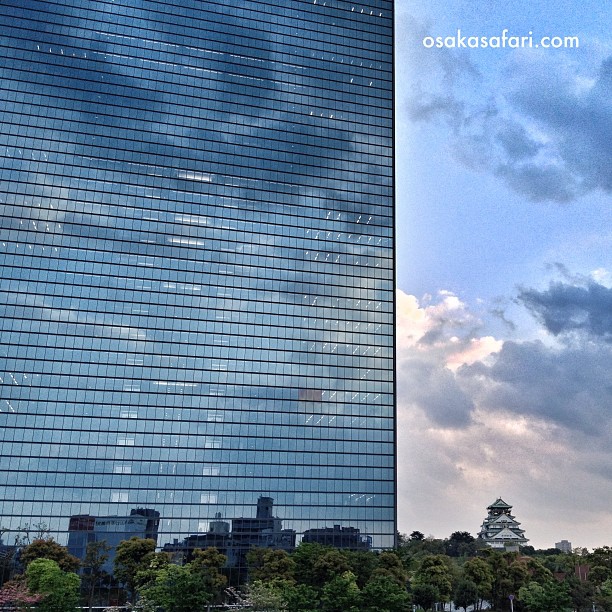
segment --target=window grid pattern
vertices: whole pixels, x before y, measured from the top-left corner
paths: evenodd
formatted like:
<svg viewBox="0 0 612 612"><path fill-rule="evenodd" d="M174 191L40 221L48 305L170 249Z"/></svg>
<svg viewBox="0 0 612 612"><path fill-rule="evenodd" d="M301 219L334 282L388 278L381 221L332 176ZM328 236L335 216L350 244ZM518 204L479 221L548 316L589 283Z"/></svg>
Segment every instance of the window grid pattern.
<svg viewBox="0 0 612 612"><path fill-rule="evenodd" d="M395 530L395 465L393 361L394 269L392 110L392 1L372 0L366 5L343 1L214 2L50 1L5 1L0 8L0 102L1 256L0 443L1 524L14 533L24 524L46 523L64 544L71 515L127 516L134 507L160 511L159 545L194 533L220 512L225 520L252 515L259 496L274 497L274 513L295 532L338 525L357 528L379 548L393 545Z"/></svg>

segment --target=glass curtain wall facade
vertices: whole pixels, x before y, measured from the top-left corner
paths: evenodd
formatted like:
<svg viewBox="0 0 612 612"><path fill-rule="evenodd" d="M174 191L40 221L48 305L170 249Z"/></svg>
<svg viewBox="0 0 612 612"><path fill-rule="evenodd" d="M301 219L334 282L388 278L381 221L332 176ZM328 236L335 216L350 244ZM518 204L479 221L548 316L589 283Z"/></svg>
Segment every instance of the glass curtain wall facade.
<svg viewBox="0 0 612 612"><path fill-rule="evenodd" d="M44 523L59 542L66 545L70 517L129 517L138 507L159 514L158 545L209 530L209 523L254 516L259 499L299 540L306 530L359 532L376 548L393 546L395 532L393 155L392 150L392 0L284 0L280 2L174 0L4 0L0 6L1 285L0 518L8 545L24 526Z"/></svg>

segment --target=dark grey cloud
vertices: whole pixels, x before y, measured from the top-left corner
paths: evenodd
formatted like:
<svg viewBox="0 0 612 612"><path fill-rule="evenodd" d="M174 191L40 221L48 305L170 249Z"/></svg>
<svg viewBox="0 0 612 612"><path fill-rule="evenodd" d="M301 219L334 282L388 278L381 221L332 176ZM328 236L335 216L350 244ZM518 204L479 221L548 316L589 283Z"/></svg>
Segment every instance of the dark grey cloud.
<svg viewBox="0 0 612 612"><path fill-rule="evenodd" d="M516 68L527 67L525 77L518 80L507 96L515 108L544 128L556 140L558 160L567 174L580 183L583 190L601 189L607 192L612 191L612 108L609 102L612 97L612 56L602 62L592 85L582 92L577 86L576 74L565 74L553 65L538 66L529 70L523 60Z"/></svg>
<svg viewBox="0 0 612 612"><path fill-rule="evenodd" d="M479 407L489 410L501 409L561 426L572 432L580 432L588 437L597 437L605 441L612 428L612 417L608 411L612 398L612 372L609 366L612 361L612 289L587 278L571 274L559 263L556 267L562 275L562 280L551 282L547 289L521 288L516 302L525 306L546 331L556 336L562 341L560 345L552 347L540 341L530 342L518 342L506 341L492 364L477 363L459 368L457 381Z"/></svg>
<svg viewBox="0 0 612 612"><path fill-rule="evenodd" d="M416 405L425 408L428 418L433 422L442 427L460 428L466 427L470 422L474 405L472 400L460 387L453 373L437 360L428 358L414 353L411 357L402 359L398 369L398 380L399 394L404 405Z"/></svg>
<svg viewBox="0 0 612 612"><path fill-rule="evenodd" d="M612 343L612 289L592 281L588 281L583 286L579 286L565 282L552 282L547 290L541 291L533 289L521 289L518 298L552 334L557 335L573 332L583 332L592 337L599 338Z"/></svg>
<svg viewBox="0 0 612 612"><path fill-rule="evenodd" d="M609 366L612 359L612 348L606 344L552 349L539 341L518 343L507 341L491 366L480 363L462 367L457 373L464 389L470 389L469 393L480 407L489 410L504 410L554 423L568 429L604 439L609 438L612 422L609 407L612 400L612 372Z"/></svg>
<svg viewBox="0 0 612 612"><path fill-rule="evenodd" d="M502 306L490 309L489 312L491 315L499 320L507 327L509 331L516 331L516 324L511 319L507 318L506 311Z"/></svg>

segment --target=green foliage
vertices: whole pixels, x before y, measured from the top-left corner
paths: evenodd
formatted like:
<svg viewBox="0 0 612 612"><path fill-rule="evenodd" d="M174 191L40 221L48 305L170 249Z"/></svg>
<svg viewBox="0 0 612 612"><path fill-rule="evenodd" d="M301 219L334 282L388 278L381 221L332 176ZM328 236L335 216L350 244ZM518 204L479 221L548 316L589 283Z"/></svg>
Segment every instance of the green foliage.
<svg viewBox="0 0 612 612"><path fill-rule="evenodd" d="M517 554L504 552L490 551L486 551L487 554L485 558L491 569L494 578L491 589L491 601L495 609L502 609L507 607L508 598L510 594L517 594L522 586L526 586L531 579L530 575L525 563L520 561Z"/></svg>
<svg viewBox="0 0 612 612"><path fill-rule="evenodd" d="M537 582L541 584L545 582L549 581L553 579L552 572L544 566L542 562L537 559L529 559L526 563L527 569L531 577L531 580Z"/></svg>
<svg viewBox="0 0 612 612"><path fill-rule="evenodd" d="M102 569L108 559L110 548L105 541L98 541L96 542L90 542L87 546L85 558L82 565L83 569L82 586L86 596L87 604L90 610L94 602L95 589L101 585L105 579L111 578L107 572Z"/></svg>
<svg viewBox="0 0 612 612"><path fill-rule="evenodd" d="M477 590L479 600L491 598L492 587L494 580L494 575L491 567L483 558L474 558L466 561L462 568L462 575L464 579L474 584Z"/></svg>
<svg viewBox="0 0 612 612"><path fill-rule="evenodd" d="M357 583L360 588L363 588L379 565L381 563L378 555L369 551L343 551L350 567L350 571L356 576Z"/></svg>
<svg viewBox="0 0 612 612"><path fill-rule="evenodd" d="M429 585L433 587L437 593L438 598L438 602L449 602L453 591L453 583L455 576L454 570L449 557L442 555L428 555L422 559L420 565L413 578L413 589L423 585Z"/></svg>
<svg viewBox="0 0 612 612"><path fill-rule="evenodd" d="M291 556L295 563L295 578L299 583L308 585L318 589L323 583L337 575L339 575L346 571L350 570L348 559L343 553L336 549L318 544L312 543L301 543L292 554Z"/></svg>
<svg viewBox="0 0 612 612"><path fill-rule="evenodd" d="M593 550L593 552L587 556L588 562L592 565L602 566L606 568L612 575L612 548L609 546L605 546Z"/></svg>
<svg viewBox="0 0 612 612"><path fill-rule="evenodd" d="M361 591L361 603L360 610L364 612L402 612L411 610L411 600L405 586L398 584L397 580L391 575L387 574L377 574L367 583Z"/></svg>
<svg viewBox="0 0 612 612"><path fill-rule="evenodd" d="M80 567L80 560L68 553L67 549L54 541L53 539L47 538L45 539L37 539L23 548L20 557L21 562L26 567L33 561L37 559L47 559L55 561L63 571L74 572Z"/></svg>
<svg viewBox="0 0 612 612"><path fill-rule="evenodd" d="M249 568L249 575L253 581L268 581L278 579L288 581L295 581L295 571L296 563L285 550L281 550L258 548L253 548L247 554L247 561Z"/></svg>
<svg viewBox="0 0 612 612"><path fill-rule="evenodd" d="M330 549L317 558L313 566L315 584L323 584L347 572L350 572L350 565L346 556L340 550L334 549Z"/></svg>
<svg viewBox="0 0 612 612"><path fill-rule="evenodd" d="M227 557L219 552L216 548L210 547L203 550L194 550L193 559L189 565L191 571L202 583L205 587L212 595L214 602L218 602L221 598L223 590L227 584L227 580L226 576L222 574L222 569L225 565L227 561Z"/></svg>
<svg viewBox="0 0 612 612"><path fill-rule="evenodd" d="M165 564L156 569L154 578L148 581L145 586L139 587L138 591L143 599L153 604L156 608L160 608L167 612L191 612L205 608L206 604L210 603L214 594L209 590L197 572L193 572L190 564L183 566L179 566L171 564Z"/></svg>
<svg viewBox="0 0 612 612"><path fill-rule="evenodd" d="M166 612L189 612L200 609L220 598L221 593L226 584L226 577L219 572L226 562L226 557L213 548L195 551L193 561L183 566L171 564L169 556L164 553L153 553L150 545L143 546L142 542L132 542L134 539L123 543L122 558L123 563L131 562L129 571L134 573L129 575L135 590L140 597L139 606L144 602L154 610L162 610Z"/></svg>
<svg viewBox="0 0 612 612"><path fill-rule="evenodd" d="M26 572L27 585L29 590L44 596L37 608L40 612L68 612L75 609L79 602L79 595L80 579L76 574L62 570L57 562L53 560L39 558L31 561L28 566Z"/></svg>
<svg viewBox="0 0 612 612"><path fill-rule="evenodd" d="M445 554L445 541L433 538L427 538L420 532L413 532L408 539L403 539L395 552L401 559L404 566L407 570L416 570L423 558L430 555L440 555Z"/></svg>
<svg viewBox="0 0 612 612"><path fill-rule="evenodd" d="M288 604L283 594L283 588L278 584L274 582L265 582L261 580L256 580L248 586L248 594L251 605L250 609L255 611L276 612L288 610Z"/></svg>
<svg viewBox="0 0 612 612"><path fill-rule="evenodd" d="M445 541L445 552L448 556L453 557L472 556L476 554L477 548L475 539L469 532L463 531L458 531L451 534L450 538Z"/></svg>
<svg viewBox="0 0 612 612"><path fill-rule="evenodd" d="M323 585L321 598L322 610L325 612L356 612L359 610L360 598L360 591L356 581L356 577L351 571L344 571L341 575L337 575Z"/></svg>
<svg viewBox="0 0 612 612"><path fill-rule="evenodd" d="M463 578L465 579L460 580L455 589L453 599L455 606L462 607L467 612L467 608L472 605L476 607L480 600L478 588L475 583L470 580Z"/></svg>
<svg viewBox="0 0 612 612"><path fill-rule="evenodd" d="M291 612L310 612L318 608L319 598L319 592L313 587L302 584L297 584L285 583L282 587L282 591L283 597L287 603L287 609Z"/></svg>
<svg viewBox="0 0 612 612"><path fill-rule="evenodd" d="M588 574L589 580L594 584L598 586L604 583L610 576L609 570L605 567L601 565L595 565L591 566Z"/></svg>
<svg viewBox="0 0 612 612"><path fill-rule="evenodd" d="M166 553L157 553L153 552L147 559L146 563L143 564L142 569L137 571L134 582L136 591L140 592L153 584L157 578L159 572L170 564L170 556Z"/></svg>
<svg viewBox="0 0 612 612"><path fill-rule="evenodd" d="M114 562L114 576L120 583L124 584L132 601L134 601L136 592L138 573L148 569L150 563L154 557L155 545L154 539L144 539L136 537L121 542L117 547Z"/></svg>
<svg viewBox="0 0 612 612"><path fill-rule="evenodd" d="M395 552L385 551L380 554L378 558L378 564L372 573L372 577L384 577L388 578L394 582L400 587L405 590L408 578L408 575L399 556Z"/></svg>
<svg viewBox="0 0 612 612"><path fill-rule="evenodd" d="M412 586L412 598L415 605L425 610L429 610L433 609L435 604L440 600L440 593L434 585L427 583L418 583Z"/></svg>
<svg viewBox="0 0 612 612"><path fill-rule="evenodd" d="M521 587L518 594L519 599L525 606L529 612L562 612L572 609L571 599L565 586L554 580L550 580L542 585L534 581L531 582L526 586Z"/></svg>
<svg viewBox="0 0 612 612"><path fill-rule="evenodd" d="M410 609L410 598L406 590L407 574L399 555L389 551L378 554L370 551L355 551L341 550L317 544L302 543L290 556L280 551L264 549L254 549L247 554L251 577L250 598L254 605L271 609L285 609L292 612L311 612L315 610L323 610L327 612L349 612L353 610L365 610L373 612L402 612Z"/></svg>
<svg viewBox="0 0 612 612"><path fill-rule="evenodd" d="M596 595L595 586L590 582L580 580L573 575L571 575L563 582L568 586L569 592L572 602L572 608L577 612L592 612L592 605Z"/></svg>
<svg viewBox="0 0 612 612"><path fill-rule="evenodd" d="M612 612L612 577L603 582L597 590L598 591L594 598L597 605L597 609L603 612Z"/></svg>

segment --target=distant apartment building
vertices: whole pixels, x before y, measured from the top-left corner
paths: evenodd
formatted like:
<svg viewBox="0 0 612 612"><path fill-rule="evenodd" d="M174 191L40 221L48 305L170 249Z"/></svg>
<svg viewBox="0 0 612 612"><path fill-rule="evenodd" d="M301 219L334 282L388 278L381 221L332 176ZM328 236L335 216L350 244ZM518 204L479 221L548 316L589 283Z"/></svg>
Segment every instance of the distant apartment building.
<svg viewBox="0 0 612 612"><path fill-rule="evenodd" d="M146 508L132 509L129 516L118 516L96 517L88 515L76 515L70 518L68 530L68 552L81 560L85 559L88 543L104 541L109 547L108 557L102 569L112 575L116 548L123 541L134 537L154 539L157 543L159 520L159 513L155 510Z"/></svg>
<svg viewBox="0 0 612 612"><path fill-rule="evenodd" d="M296 534L295 530L283 528L282 519L274 517L273 506L274 500L269 497L262 496L258 499L255 517L242 517L232 519L230 529L230 523L222 520L220 515L216 516L215 520L211 522L207 532L189 535L180 542L176 540L172 543L165 544L162 550L171 554L175 561L181 563L188 562L192 559L194 550L214 547L228 558L226 567L232 574L233 581L239 581L246 576L246 556L251 548L262 548L284 550L288 552L292 551L296 545Z"/></svg>
<svg viewBox="0 0 612 612"><path fill-rule="evenodd" d="M571 553L572 551L572 547L571 543L567 540L562 540L559 542L555 543L555 548L565 553Z"/></svg>
<svg viewBox="0 0 612 612"><path fill-rule="evenodd" d="M361 534L359 529L348 526L344 527L339 525L335 525L332 527L307 530L304 534L301 542L310 543L316 543L337 548L353 550L369 550L372 545L371 537L366 535Z"/></svg>

